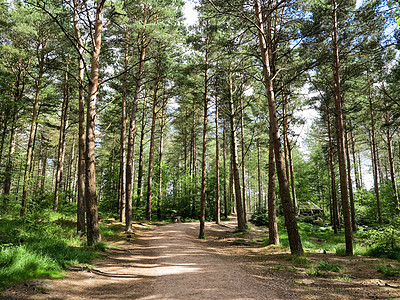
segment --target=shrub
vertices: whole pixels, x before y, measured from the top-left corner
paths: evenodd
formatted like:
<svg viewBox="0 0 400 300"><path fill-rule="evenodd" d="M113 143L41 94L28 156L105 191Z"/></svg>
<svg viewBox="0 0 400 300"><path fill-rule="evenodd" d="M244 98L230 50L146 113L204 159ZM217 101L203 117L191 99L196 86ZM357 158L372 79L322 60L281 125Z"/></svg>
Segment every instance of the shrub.
<svg viewBox="0 0 400 300"><path fill-rule="evenodd" d="M253 213L250 219L250 222L257 226L268 226L268 214L267 209L263 208L264 209L259 209Z"/></svg>
<svg viewBox="0 0 400 300"><path fill-rule="evenodd" d="M387 226L367 232L363 235L367 238L366 244L370 247L368 247L367 254L374 257L384 257L400 260L400 230L394 226L390 226L386 225Z"/></svg>

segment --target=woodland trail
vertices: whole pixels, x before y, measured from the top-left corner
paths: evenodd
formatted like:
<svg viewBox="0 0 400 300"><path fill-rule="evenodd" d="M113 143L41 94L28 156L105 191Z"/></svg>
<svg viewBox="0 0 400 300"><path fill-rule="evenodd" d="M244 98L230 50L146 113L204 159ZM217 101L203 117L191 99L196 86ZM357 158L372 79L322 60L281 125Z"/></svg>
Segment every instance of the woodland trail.
<svg viewBox="0 0 400 300"><path fill-rule="evenodd" d="M124 234L103 256L95 261L92 267L75 267L68 271L65 278L61 280L35 280L20 284L5 291L0 299L13 300L28 300L119 299L138 299L142 300L155 299L219 299L223 300L240 299L352 299L400 299L400 286L398 281L384 281L373 266L375 259L361 257L345 258L327 254L307 254L307 260L316 263L322 259L327 259L342 264L351 280L332 279L333 274L317 277L308 275L301 267L293 266L286 253L272 253L274 248L268 249L260 244L246 243L234 233L235 221L223 222L222 226L210 223L206 225L207 240L197 240L199 223L178 223L149 227L145 225L135 224L136 232L131 236ZM255 238L251 237L255 242L266 232L257 228Z"/></svg>
<svg viewBox="0 0 400 300"><path fill-rule="evenodd" d="M107 251L107 256L97 261L93 268L73 268L64 280L45 280L39 289L47 291L30 295L8 294L5 299L132 299L276 299L289 299L287 295L277 293L272 277L270 281L257 279L232 261L214 253L212 249L200 244L194 235L198 228L198 223L176 223L156 227L138 232L132 242L120 241L118 247L113 247Z"/></svg>

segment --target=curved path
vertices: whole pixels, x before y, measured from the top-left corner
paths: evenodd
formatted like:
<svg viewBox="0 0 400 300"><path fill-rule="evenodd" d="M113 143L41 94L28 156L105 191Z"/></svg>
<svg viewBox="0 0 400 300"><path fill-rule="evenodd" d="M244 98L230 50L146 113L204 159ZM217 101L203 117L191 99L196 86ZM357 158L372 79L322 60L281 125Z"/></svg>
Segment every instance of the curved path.
<svg viewBox="0 0 400 300"><path fill-rule="evenodd" d="M140 299L144 300L151 299L290 299L282 293L283 287L278 288L273 278L260 280L255 277L237 264L231 259L215 254L212 248L208 248L196 239L198 223L183 223L158 226L154 229L141 231L136 234L132 243L126 241L118 243L118 247L112 248L107 252L107 256L96 262L94 268L76 268L67 273L67 278L60 280L45 280L40 287L44 292L26 296L8 294L6 299Z"/></svg>

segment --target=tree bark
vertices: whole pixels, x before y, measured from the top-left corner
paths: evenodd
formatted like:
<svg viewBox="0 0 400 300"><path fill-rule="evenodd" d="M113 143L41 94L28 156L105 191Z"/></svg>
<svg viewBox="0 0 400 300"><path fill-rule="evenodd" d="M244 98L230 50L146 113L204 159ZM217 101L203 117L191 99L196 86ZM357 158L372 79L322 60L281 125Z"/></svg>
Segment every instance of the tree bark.
<svg viewBox="0 0 400 300"><path fill-rule="evenodd" d="M388 155L390 171L391 180L393 192L393 197L395 209L396 213L399 214L400 213L399 202L398 192L395 173L394 166L393 152L392 145L392 137L391 132L389 127L388 126L386 130L386 134L388 149ZM390 119L387 113L386 115L386 122L390 122Z"/></svg>
<svg viewBox="0 0 400 300"><path fill-rule="evenodd" d="M143 180L143 176L144 154L143 156L144 148L144 140L145 136L146 120L146 102L147 94L145 90L145 94L143 103L143 107L141 123L140 135L139 148L138 168L137 185L137 191L136 208L138 209L140 206L141 201L143 193L143 189L142 184Z"/></svg>
<svg viewBox="0 0 400 300"><path fill-rule="evenodd" d="M333 149L333 145L331 129L331 125L329 107L327 103L327 111L328 143L329 165L331 183L332 203L332 207L331 211L332 215L332 224L334 231L335 235L338 231L338 227L340 227L340 218L339 214L337 194L336 181L336 176L334 160Z"/></svg>
<svg viewBox="0 0 400 300"><path fill-rule="evenodd" d="M152 215L152 187L153 179L154 155L155 135L155 131L157 116L158 91L158 88L161 74L158 65L157 67L157 75L154 88L153 100L152 121L151 127L150 144L149 154L148 177L147 184L146 207L146 220L151 221Z"/></svg>
<svg viewBox="0 0 400 300"><path fill-rule="evenodd" d="M355 179L356 189L359 190L363 187L361 187L361 182L359 176L358 162L356 158L355 143L355 138L353 130L351 130L350 133L350 139L352 151L352 155L354 166L354 173ZM352 124L350 121L349 124L350 128L352 128Z"/></svg>
<svg viewBox="0 0 400 300"><path fill-rule="evenodd" d="M195 133L196 125L196 104L194 100L193 103L192 123L191 134L191 139L190 160L190 172L191 184L192 184L191 188L193 189L194 184L196 175L196 131ZM192 205L191 216L193 220L195 217L196 201L194 193L192 189L191 194L193 194L192 199Z"/></svg>
<svg viewBox="0 0 400 300"><path fill-rule="evenodd" d="M146 54L145 35L146 34L142 33L139 40L139 47L138 68L136 74L136 83L134 96L132 108L128 138L127 153L126 178L126 193L125 216L126 219L125 224L125 229L128 233L132 231L132 191L134 168L134 145L135 137L136 121L137 109L143 74L144 68L144 62Z"/></svg>
<svg viewBox="0 0 400 300"><path fill-rule="evenodd" d="M78 151L78 176L77 185L78 189L77 202L77 233L81 235L86 231L85 226L85 214L86 210L85 195L85 174L86 170L85 153L85 104L86 106L84 85L85 71L85 65L83 60L83 56L85 52L82 42L81 33L78 21L78 7L77 0L73 0L73 6L74 10L73 19L74 30L77 41L77 45L80 56L78 60L79 74L78 73L79 107Z"/></svg>
<svg viewBox="0 0 400 300"><path fill-rule="evenodd" d="M346 254L350 256L353 255L353 244L352 239L353 239L349 207L348 192L346 173L345 141L344 136L343 114L342 109L341 83L340 82L340 64L338 44L337 5L336 0L332 0L333 6L333 25L332 40L334 55L334 63L333 74L334 80L333 85L335 105L335 113L337 136L337 143L339 167L339 171L343 216L345 228L345 232Z"/></svg>
<svg viewBox="0 0 400 300"><path fill-rule="evenodd" d="M263 204L263 195L262 190L263 192L262 185L261 166L261 153L260 144L258 140L257 142L257 161L258 179L258 209L262 209L263 207L262 202Z"/></svg>
<svg viewBox="0 0 400 300"><path fill-rule="evenodd" d="M157 217L160 221L162 217L161 214L161 206L163 195L163 191L162 187L163 181L163 177L162 179L163 174L162 170L163 164L162 160L163 160L164 138L165 118L165 114L167 103L167 99L165 93L166 86L165 88L164 86L164 91L161 118L160 131L159 152L159 191L158 196L157 213Z"/></svg>
<svg viewBox="0 0 400 300"><path fill-rule="evenodd" d="M241 161L242 181L242 192L243 210L244 220L246 224L247 222L247 214L246 193L246 182L245 161L245 150L244 129L244 111L243 96L243 92L241 88L240 93L240 105L241 133Z"/></svg>
<svg viewBox="0 0 400 300"><path fill-rule="evenodd" d="M204 239L205 235L204 231L205 225L205 217L206 195L206 167L207 135L208 113L208 83L209 61L209 38L208 33L206 37L205 54L204 87L204 98L203 103L204 107L203 118L203 134L202 157L202 175L201 184L200 207L200 222L199 239Z"/></svg>
<svg viewBox="0 0 400 300"><path fill-rule="evenodd" d="M215 122L216 130L215 128L216 142L216 150L215 148L216 154L216 224L220 224L221 220L220 195L220 173L219 152L219 127L218 123L219 115L219 111L218 96L216 96L215 99L215 104L216 108L215 113Z"/></svg>
<svg viewBox="0 0 400 300"><path fill-rule="evenodd" d="M122 86L121 119L120 145L120 159L119 182L119 211L120 221L125 224L125 215L126 193L126 138L127 116L127 87L128 75L129 53L129 35L130 34L126 33L125 38L124 66L124 72L122 80Z"/></svg>
<svg viewBox="0 0 400 300"><path fill-rule="evenodd" d="M235 193L236 205L236 210L238 226L238 230L242 232L246 230L246 223L244 217L242 197L241 193L239 172L238 165L238 161L236 137L236 129L235 112L233 95L233 91L232 72L229 72L229 103L230 109L229 113L230 125L230 137L231 141L230 145L231 149L231 158L233 181Z"/></svg>
<svg viewBox="0 0 400 300"><path fill-rule="evenodd" d="M355 210L355 202L354 198L352 182L351 173L350 154L348 137L348 133L346 130L345 135L345 143L346 151L347 171L348 182L349 188L350 203L351 221L353 233L357 231L356 217Z"/></svg>
<svg viewBox="0 0 400 300"><path fill-rule="evenodd" d="M69 98L68 71L66 71L64 80L64 95L61 110L61 116L59 137L58 146L56 178L54 193L53 211L57 212L59 201L59 194L63 175L65 158L66 136L66 128L68 125L68 111L67 113L69 102Z"/></svg>
<svg viewBox="0 0 400 300"><path fill-rule="evenodd" d="M297 197L296 193L295 184L294 168L293 163L292 148L290 144L290 142L289 140L287 141L288 145L289 164L290 176L291 180L291 188L292 192L293 202L294 209L296 214L298 214L297 209L298 208Z"/></svg>
<svg viewBox="0 0 400 300"><path fill-rule="evenodd" d="M295 214L291 200L288 180L285 173L284 160L282 151L282 147L280 139L279 126L277 114L275 94L270 66L270 51L269 46L267 43L266 32L264 28L264 22L260 0L255 0L255 7L257 23L258 27L259 43L263 65L263 72L268 98L268 102L270 122L270 126L272 141L274 148L275 161L279 184L279 188L282 202L282 206L285 219L285 223L288 234L290 248L292 254L300 254L304 253L296 221ZM270 23L267 28L271 28ZM268 23L270 22L270 18L268 18Z"/></svg>
<svg viewBox="0 0 400 300"><path fill-rule="evenodd" d="M372 104L372 96L371 85L369 80L369 76L368 75L369 97L369 104L371 123L371 140L372 150L371 154L372 158L373 173L374 183L374 188L377 204L378 221L381 225L383 223L381 209L380 200L380 196L378 178L378 174L377 153L375 135L375 125L374 114Z"/></svg>
<svg viewBox="0 0 400 300"><path fill-rule="evenodd" d="M226 185L226 176L227 172L226 165L226 119L224 116L223 121L223 162L224 170L223 181L224 201L224 216L226 220L228 217L228 201Z"/></svg>
<svg viewBox="0 0 400 300"><path fill-rule="evenodd" d="M279 245L279 238L277 221L276 214L276 208L275 185L275 167L274 148L272 140L272 131L270 131L269 150L268 176L268 217L269 239L269 244Z"/></svg>
<svg viewBox="0 0 400 300"><path fill-rule="evenodd" d="M95 156L95 130L96 106L99 84L100 57L103 26L103 12L104 0L97 0L96 14L95 18L93 42L94 46L91 61L91 70L89 84L86 117L86 167L85 190L86 213L87 229L87 242L89 246L93 245L101 241L100 228L99 229L98 211L96 189Z"/></svg>

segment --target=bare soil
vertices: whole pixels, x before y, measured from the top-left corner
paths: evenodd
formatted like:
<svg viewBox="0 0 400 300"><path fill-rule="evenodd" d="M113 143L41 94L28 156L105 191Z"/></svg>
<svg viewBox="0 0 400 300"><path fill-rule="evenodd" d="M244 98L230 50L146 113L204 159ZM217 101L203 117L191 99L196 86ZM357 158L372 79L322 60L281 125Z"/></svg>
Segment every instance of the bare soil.
<svg viewBox="0 0 400 300"><path fill-rule="evenodd" d="M122 234L118 240L109 242L112 246L102 257L96 260L92 266L77 266L70 269L63 280L53 280L45 279L29 281L15 286L4 291L0 299L131 299L327 299L400 299L400 281L396 279L385 279L378 269L379 264L400 265L393 261L358 256L350 257L342 257L321 251L306 254L305 258L297 259L289 254L285 249L274 246L266 246L262 243L267 234L265 229L257 228L244 235L234 232L235 224L232 220L219 225L207 223L205 240L197 239L199 223L179 223L148 226L144 224L135 224L135 234ZM339 265L343 271L337 272L321 271L317 276L309 271L322 260Z"/></svg>

